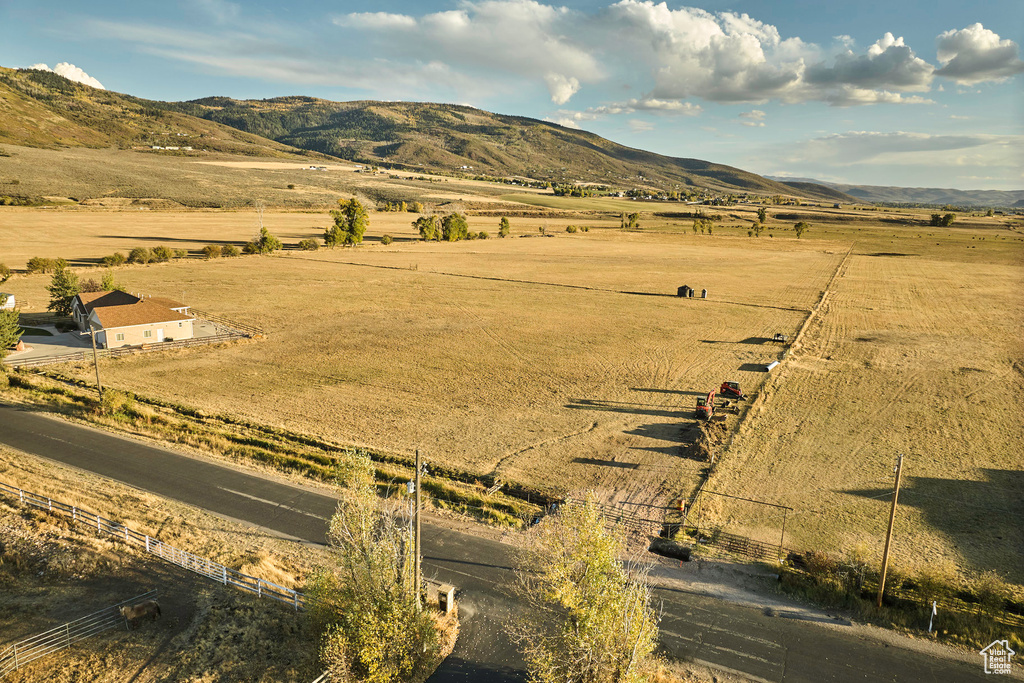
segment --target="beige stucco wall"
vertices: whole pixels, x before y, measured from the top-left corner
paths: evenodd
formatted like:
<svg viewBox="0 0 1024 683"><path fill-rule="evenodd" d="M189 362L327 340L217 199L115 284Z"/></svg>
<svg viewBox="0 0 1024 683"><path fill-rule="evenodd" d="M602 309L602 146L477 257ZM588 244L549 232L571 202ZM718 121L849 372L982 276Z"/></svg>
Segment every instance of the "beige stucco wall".
<svg viewBox="0 0 1024 683"><path fill-rule="evenodd" d="M106 348L115 348L130 345L137 345L162 341L190 339L194 336L193 320L169 322L118 328L105 329L97 334L97 343ZM117 339L118 334L124 334L124 340ZM161 340L159 334L159 330L163 330L163 339ZM146 330L152 334L148 338L145 334Z"/></svg>

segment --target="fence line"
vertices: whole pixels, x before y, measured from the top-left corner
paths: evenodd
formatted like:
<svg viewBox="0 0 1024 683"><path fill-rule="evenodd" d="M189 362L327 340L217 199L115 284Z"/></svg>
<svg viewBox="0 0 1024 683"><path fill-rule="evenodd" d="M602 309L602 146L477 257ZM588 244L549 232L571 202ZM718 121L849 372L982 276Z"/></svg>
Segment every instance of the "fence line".
<svg viewBox="0 0 1024 683"><path fill-rule="evenodd" d="M307 600L301 592L252 576L246 575L216 562L179 549L149 536L137 532L117 522L79 508L0 482L0 491L17 498L22 504L45 510L51 514L70 520L74 524L84 525L100 534L106 534L117 538L165 561L220 583L253 593L260 597L268 597L291 606L296 610L305 609Z"/></svg>
<svg viewBox="0 0 1024 683"><path fill-rule="evenodd" d="M241 332L230 332L212 336L170 341L148 343L140 345L126 346L109 349L97 349L98 357L107 358L115 358L128 355L211 344L242 338L251 336ZM4 359L3 363L11 367L22 368L30 368L66 362L83 362L92 359L92 350L84 350L60 355L22 359Z"/></svg>
<svg viewBox="0 0 1024 683"><path fill-rule="evenodd" d="M636 512L617 505L606 504L595 501L591 503L607 524L619 526L639 533L650 533L652 528L656 529L663 525L661 521L640 517ZM585 503L579 500L567 499L561 505L571 507L582 507Z"/></svg>
<svg viewBox="0 0 1024 683"><path fill-rule="evenodd" d="M191 313L199 319L208 321L229 329L236 331L247 337L263 336L265 333L262 328L252 325L231 320L223 316L202 311L192 308Z"/></svg>
<svg viewBox="0 0 1024 683"><path fill-rule="evenodd" d="M122 606L156 598L159 591L153 590L124 601L17 642L0 652L0 678L42 657L68 648L72 645L94 635L114 628L125 622L118 608Z"/></svg>

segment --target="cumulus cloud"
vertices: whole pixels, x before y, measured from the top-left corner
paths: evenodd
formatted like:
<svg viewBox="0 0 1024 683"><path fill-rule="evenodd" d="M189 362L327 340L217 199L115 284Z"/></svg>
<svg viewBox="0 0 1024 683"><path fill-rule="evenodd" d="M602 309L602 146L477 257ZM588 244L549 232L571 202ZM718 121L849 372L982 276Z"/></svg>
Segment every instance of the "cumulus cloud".
<svg viewBox="0 0 1024 683"><path fill-rule="evenodd" d="M928 90L935 68L915 55L912 49L904 43L903 37L895 38L892 33L886 33L863 54L857 55L851 49L835 56L831 64L819 63L806 68L805 80L812 85L837 85L843 87L851 86L866 89L893 87L915 91Z"/></svg>
<svg viewBox="0 0 1024 683"><path fill-rule="evenodd" d="M936 38L937 57L942 66L936 73L959 83L968 85L986 81L1001 80L1024 72L1024 62L1018 56L1019 46L1010 39L1001 39L999 35L992 31L984 28L980 22L963 29L946 31Z"/></svg>
<svg viewBox="0 0 1024 683"><path fill-rule="evenodd" d="M53 72L70 80L84 84L99 89L105 89L103 85L96 79L88 75L85 71L74 65L67 62L59 62L52 70L46 63L40 63L29 66L29 69Z"/></svg>
<svg viewBox="0 0 1024 683"><path fill-rule="evenodd" d="M874 90L845 85L828 94L824 100L833 106L842 107L873 104L935 104L934 100L918 96L906 96L900 93L883 90Z"/></svg>
<svg viewBox="0 0 1024 683"><path fill-rule="evenodd" d="M766 115L764 111L755 109L748 112L743 112L739 114L739 117L744 120L740 122L742 125L750 127L765 127L764 119Z"/></svg>
<svg viewBox="0 0 1024 683"><path fill-rule="evenodd" d="M417 25L416 19L410 16L383 12L366 12L364 13L354 13L334 18L333 22L338 26L362 28L377 30L386 29L414 29Z"/></svg>
<svg viewBox="0 0 1024 683"><path fill-rule="evenodd" d="M559 105L565 104L580 89L580 83L578 79L574 77L568 77L555 73L548 73L544 78L549 90L552 102Z"/></svg>

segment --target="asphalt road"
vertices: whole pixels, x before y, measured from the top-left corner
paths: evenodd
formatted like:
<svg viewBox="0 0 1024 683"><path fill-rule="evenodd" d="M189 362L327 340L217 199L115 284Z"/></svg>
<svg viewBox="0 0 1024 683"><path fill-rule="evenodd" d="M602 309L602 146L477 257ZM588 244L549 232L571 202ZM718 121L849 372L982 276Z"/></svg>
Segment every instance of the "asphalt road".
<svg viewBox="0 0 1024 683"><path fill-rule="evenodd" d="M976 666L891 645L849 629L825 628L808 620L765 615L762 611L680 590L657 588L653 595L662 608L661 643L666 654L729 669L758 680L797 683L880 681L914 683L986 680L979 655ZM0 406L0 442L15 449L67 464L305 542L324 543L327 523L336 506L334 498L103 432L7 406ZM455 651L432 678L431 682L524 681L523 661L504 628L517 606L505 589L512 577L512 549L502 543L426 523L423 527L424 574L457 585L462 627Z"/></svg>

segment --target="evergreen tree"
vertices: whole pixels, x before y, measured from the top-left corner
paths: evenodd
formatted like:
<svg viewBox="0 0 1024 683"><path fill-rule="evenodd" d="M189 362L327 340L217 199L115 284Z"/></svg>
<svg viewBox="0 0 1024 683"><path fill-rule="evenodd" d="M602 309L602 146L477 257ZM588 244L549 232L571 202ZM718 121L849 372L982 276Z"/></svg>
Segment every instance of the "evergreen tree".
<svg viewBox="0 0 1024 683"><path fill-rule="evenodd" d="M70 271L65 260L59 259L50 284L47 289L50 293L51 299L47 309L61 316L70 316L72 312L72 301L75 296L80 293L80 287L77 275Z"/></svg>
<svg viewBox="0 0 1024 683"><path fill-rule="evenodd" d="M4 358L7 354L18 342L22 334L19 324L19 315L17 311L13 310L0 310L0 359Z"/></svg>

